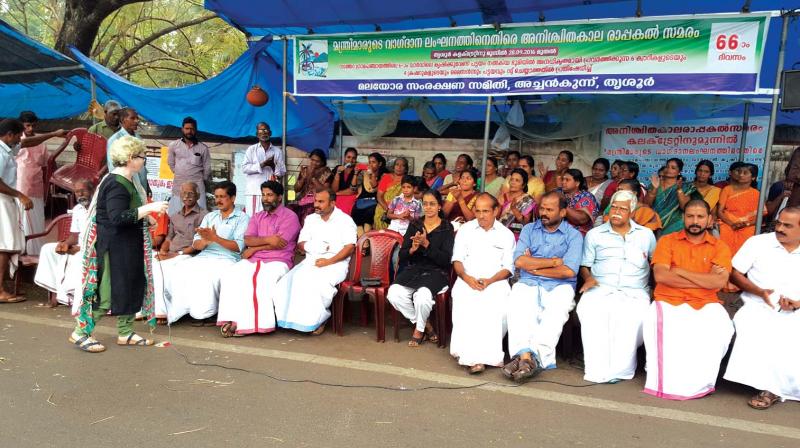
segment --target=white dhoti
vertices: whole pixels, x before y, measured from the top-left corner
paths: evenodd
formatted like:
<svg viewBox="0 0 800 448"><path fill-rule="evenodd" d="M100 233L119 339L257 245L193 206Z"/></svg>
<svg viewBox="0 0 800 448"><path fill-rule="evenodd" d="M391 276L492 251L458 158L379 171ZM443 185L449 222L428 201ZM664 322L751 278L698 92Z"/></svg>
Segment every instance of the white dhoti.
<svg viewBox="0 0 800 448"><path fill-rule="evenodd" d="M277 261L270 262L241 260L226 270L221 280L217 326L230 322L235 324L237 334L268 333L276 329L275 310L273 299L278 281L290 270L285 263Z"/></svg>
<svg viewBox="0 0 800 448"><path fill-rule="evenodd" d="M202 257L198 256L176 263L169 278L165 281L166 291L170 300L167 304L167 315L169 323L173 323L188 313L194 319L206 319L217 313L220 284L220 280L228 268L236 262L234 259L222 258Z"/></svg>
<svg viewBox="0 0 800 448"><path fill-rule="evenodd" d="M183 261L192 258L188 255L180 255L164 260L160 260L156 259L157 251L152 251L152 273L154 292L154 302L156 318L168 318L168 311L171 306L171 295L170 293L171 281L175 276L175 268Z"/></svg>
<svg viewBox="0 0 800 448"><path fill-rule="evenodd" d="M646 364L647 376L644 392L661 398L684 400L702 397L714 391L721 361L727 351L734 332L734 328L727 312L722 305L715 303L707 304L698 311L686 303L676 306L660 301L654 301L650 306L643 323L643 337L646 350Z"/></svg>
<svg viewBox="0 0 800 448"><path fill-rule="evenodd" d="M273 298L278 327L305 332L311 332L327 321L331 315L329 309L333 298L337 291L337 285L346 279L348 268L348 261L343 261L322 268L316 267L312 258L307 258L281 278L277 285Z"/></svg>
<svg viewBox="0 0 800 448"><path fill-rule="evenodd" d="M52 293L56 293L58 302L64 305L71 305L71 295L74 291L76 282L80 281L80 252L71 255L67 254L59 254L55 252L56 243L48 243L42 246L39 257L39 261L34 279L36 284Z"/></svg>
<svg viewBox="0 0 800 448"><path fill-rule="evenodd" d="M512 356L518 355L524 352L531 352L539 364L546 369L556 369L556 347L561 335L564 325L568 320L570 311L574 308L574 287L570 284L561 284L548 291L540 286L532 286L519 282L513 286L510 296L508 311L509 351Z"/></svg>
<svg viewBox="0 0 800 448"><path fill-rule="evenodd" d="M33 203L33 207L29 210L21 210L21 216L22 228L25 236L40 233L45 230L44 200L41 198L30 197ZM45 238L38 238L27 241L26 246L26 253L30 255L39 255L42 248L45 242Z"/></svg>
<svg viewBox="0 0 800 448"><path fill-rule="evenodd" d="M20 207L14 197L3 194L0 194L0 252L10 252L9 268L10 274L13 276L16 271L18 266L19 254L24 249L25 242L20 220Z"/></svg>
<svg viewBox="0 0 800 448"><path fill-rule="evenodd" d="M800 312L778 312L764 304L745 300L745 304L736 314L733 321L736 331L736 338L724 378L730 381L748 385L760 391L765 390L769 391L785 400L800 400L800 357L794 347L800 338Z"/></svg>
<svg viewBox="0 0 800 448"><path fill-rule="evenodd" d="M642 327L650 302L648 291L644 289L618 289L600 285L585 292L577 306L577 313L580 320L584 355L585 371L584 380L597 383L603 383L616 380L633 378L637 365L637 349L643 344Z"/></svg>
<svg viewBox="0 0 800 448"><path fill-rule="evenodd" d="M452 292L452 333L450 343L450 354L457 358L460 365L469 366L482 364L499 367L503 365L504 357L502 341L506 333L506 310L510 288L508 282L504 280L491 284L482 291L472 290L460 277L454 284Z"/></svg>

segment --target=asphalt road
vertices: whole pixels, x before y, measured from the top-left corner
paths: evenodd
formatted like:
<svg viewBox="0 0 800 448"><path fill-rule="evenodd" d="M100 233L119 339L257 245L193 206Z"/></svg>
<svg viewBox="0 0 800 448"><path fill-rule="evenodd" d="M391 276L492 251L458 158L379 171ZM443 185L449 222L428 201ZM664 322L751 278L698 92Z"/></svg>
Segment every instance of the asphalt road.
<svg viewBox="0 0 800 448"><path fill-rule="evenodd" d="M109 347L103 354L82 353L66 341L73 322L66 308L46 309L32 301L0 307L0 447L147 446L248 446L317 447L428 446L446 447L523 446L682 447L693 446L800 447L800 404L793 402L782 403L765 412L753 411L744 404L753 391L721 380L714 396L688 402L671 402L641 394L645 374L625 383L584 387L581 371L565 362L538 377L543 381L513 388L495 368L479 376L468 376L445 351L428 343L415 350L394 342L375 343L373 329L349 325L343 338L328 332L316 338L292 332L233 339L221 339L217 329L179 324L168 334L164 326L157 329L155 338L172 341L172 348L116 347L112 319L103 320L97 336ZM219 364L233 369L192 364L188 362ZM408 390L430 386L445 388L419 391ZM296 380L311 380L340 386L322 385Z"/></svg>

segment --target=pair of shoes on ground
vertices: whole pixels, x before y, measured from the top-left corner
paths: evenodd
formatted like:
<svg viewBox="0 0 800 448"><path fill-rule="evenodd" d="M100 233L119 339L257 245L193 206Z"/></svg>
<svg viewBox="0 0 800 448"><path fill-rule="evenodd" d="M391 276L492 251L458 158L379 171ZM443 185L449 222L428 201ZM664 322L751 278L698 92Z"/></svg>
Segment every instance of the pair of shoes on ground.
<svg viewBox="0 0 800 448"><path fill-rule="evenodd" d="M535 357L523 358L519 356L516 356L502 368L502 372L505 377L519 383L523 383L528 381L536 376L543 371Z"/></svg>

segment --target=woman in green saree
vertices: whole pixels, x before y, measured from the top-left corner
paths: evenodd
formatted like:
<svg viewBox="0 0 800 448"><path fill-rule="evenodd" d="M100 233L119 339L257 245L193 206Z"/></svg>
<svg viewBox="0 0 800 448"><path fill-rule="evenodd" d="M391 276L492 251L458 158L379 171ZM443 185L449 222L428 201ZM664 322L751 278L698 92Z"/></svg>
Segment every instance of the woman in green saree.
<svg viewBox="0 0 800 448"><path fill-rule="evenodd" d="M667 162L661 175L655 174L651 177L652 184L644 198L643 203L653 208L661 219L663 226L661 236L684 230L683 215L683 208L693 197L696 192L695 187L690 183L684 184L681 174L683 167L683 161L676 158L671 158Z"/></svg>

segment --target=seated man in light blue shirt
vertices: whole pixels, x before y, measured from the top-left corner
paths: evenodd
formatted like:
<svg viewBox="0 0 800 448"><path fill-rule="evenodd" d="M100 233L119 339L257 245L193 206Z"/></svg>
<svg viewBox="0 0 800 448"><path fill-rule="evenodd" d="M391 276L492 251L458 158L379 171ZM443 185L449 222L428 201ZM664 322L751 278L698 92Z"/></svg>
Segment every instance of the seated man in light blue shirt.
<svg viewBox="0 0 800 448"><path fill-rule="evenodd" d="M175 267L171 278L164 278L164 285L168 292L166 307L169 324L188 314L196 320L205 320L212 326L216 324L215 319L211 319L217 312L221 278L227 268L241 259L241 253L244 248L244 237L250 218L243 212L235 208L236 187L231 181L223 181L214 186L214 193L217 209L207 214L196 231L192 247L198 254L192 258L181 262Z"/></svg>
<svg viewBox="0 0 800 448"><path fill-rule="evenodd" d="M539 208L540 220L523 227L514 255L515 267L520 270L520 280L513 287L509 298L508 317L508 333L509 351L513 357L502 369L504 375L517 382L523 382L533 377L542 370L555 368L555 349L565 323L574 306L575 284L581 259L582 243L582 234L565 220L569 201L558 192L550 192L542 196Z"/></svg>
<svg viewBox="0 0 800 448"><path fill-rule="evenodd" d="M580 273L585 282L580 290L583 294L577 307L577 313L580 318L584 355L586 381L601 383L633 378L637 364L637 348L643 344L642 325L650 303L648 282L650 273L649 263L656 246L656 240L651 230L634 222L631 218L637 207L637 194L623 190L615 192L610 201L609 221L602 225L589 231L585 238Z"/></svg>
<svg viewBox="0 0 800 448"><path fill-rule="evenodd" d="M132 108L124 108L119 111L120 117L120 129L107 140L107 161L108 171L111 172L114 168L111 161L111 153L110 148L114 141L125 136L133 136L137 138L141 138L137 132L140 119L136 110ZM148 172L147 171L146 164L137 174L139 181L147 193L150 194L150 188L147 179Z"/></svg>

